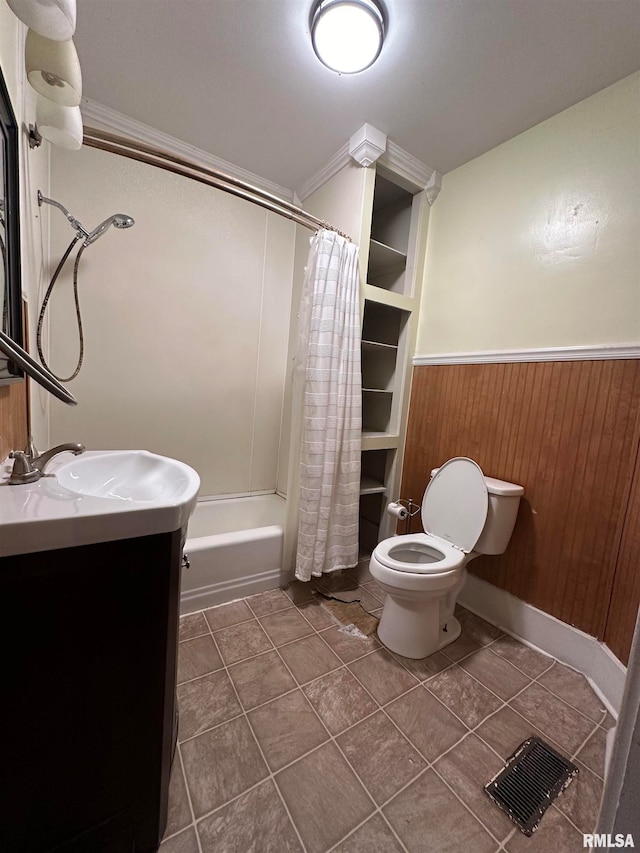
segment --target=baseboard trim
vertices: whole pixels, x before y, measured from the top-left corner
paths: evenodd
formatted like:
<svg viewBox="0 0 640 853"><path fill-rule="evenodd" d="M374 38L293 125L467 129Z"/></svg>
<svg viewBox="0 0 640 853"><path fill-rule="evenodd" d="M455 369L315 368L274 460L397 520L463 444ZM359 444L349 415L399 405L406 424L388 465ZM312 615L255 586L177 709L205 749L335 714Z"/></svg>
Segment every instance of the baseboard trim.
<svg viewBox="0 0 640 853"><path fill-rule="evenodd" d="M281 569L275 569L212 584L182 593L180 599L180 615L197 612L213 606L279 587L281 583Z"/></svg>
<svg viewBox="0 0 640 853"><path fill-rule="evenodd" d="M614 715L618 715L622 700L626 677L626 668L605 645L592 636L585 633L469 573L464 587L458 598L459 604L510 634L552 656L583 673Z"/></svg>

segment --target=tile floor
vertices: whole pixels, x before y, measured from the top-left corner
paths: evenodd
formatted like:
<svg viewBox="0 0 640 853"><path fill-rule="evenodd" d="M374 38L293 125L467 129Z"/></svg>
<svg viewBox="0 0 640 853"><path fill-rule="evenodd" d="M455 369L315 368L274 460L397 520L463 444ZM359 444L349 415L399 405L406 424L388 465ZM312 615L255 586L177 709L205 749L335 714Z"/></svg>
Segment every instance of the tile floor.
<svg viewBox="0 0 640 853"><path fill-rule="evenodd" d="M464 609L458 611L464 632L456 642L422 662L390 655L375 638L361 639L345 634L318 600L310 600L310 585L296 584L285 591L274 590L184 617L181 621L178 688L181 717L178 748L171 781L169 821L160 853L326 853L428 853L566 852L583 850L582 832L593 832L602 788L606 730L615 723L582 676L558 662L524 646ZM580 766L580 773L546 813L535 836L526 839L481 790L522 740L538 733ZM373 580L365 576L360 587L349 594L379 616L384 597Z"/></svg>

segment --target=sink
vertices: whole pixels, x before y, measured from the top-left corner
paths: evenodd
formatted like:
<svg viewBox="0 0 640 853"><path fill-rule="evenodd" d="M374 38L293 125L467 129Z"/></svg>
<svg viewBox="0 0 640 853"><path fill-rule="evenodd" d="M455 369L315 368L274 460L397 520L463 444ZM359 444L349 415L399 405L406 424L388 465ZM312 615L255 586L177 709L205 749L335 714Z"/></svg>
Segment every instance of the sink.
<svg viewBox="0 0 640 853"><path fill-rule="evenodd" d="M176 460L143 451L114 451L102 454L83 454L66 463L60 465L55 472L56 481L68 490L79 494L121 501L159 502L167 501L174 502L193 487L194 470Z"/></svg>
<svg viewBox="0 0 640 853"><path fill-rule="evenodd" d="M142 450L123 451L88 451L77 457L62 453L49 463L44 476L34 483L8 486L7 482L11 469L10 459L0 469L0 557L173 532L184 529L195 506L201 480L196 471L180 461Z"/></svg>

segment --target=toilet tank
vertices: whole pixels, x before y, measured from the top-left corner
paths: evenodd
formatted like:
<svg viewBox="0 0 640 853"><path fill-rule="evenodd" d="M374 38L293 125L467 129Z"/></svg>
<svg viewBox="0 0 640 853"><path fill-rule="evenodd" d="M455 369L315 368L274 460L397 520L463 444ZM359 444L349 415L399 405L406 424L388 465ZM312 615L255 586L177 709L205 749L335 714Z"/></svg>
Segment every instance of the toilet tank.
<svg viewBox="0 0 640 853"><path fill-rule="evenodd" d="M484 475L488 493L488 508L486 521L482 532L473 550L479 554L494 555L503 553L506 549L510 540L515 524L521 497L524 493L524 488L516 484L490 477ZM431 478L440 469L431 470Z"/></svg>

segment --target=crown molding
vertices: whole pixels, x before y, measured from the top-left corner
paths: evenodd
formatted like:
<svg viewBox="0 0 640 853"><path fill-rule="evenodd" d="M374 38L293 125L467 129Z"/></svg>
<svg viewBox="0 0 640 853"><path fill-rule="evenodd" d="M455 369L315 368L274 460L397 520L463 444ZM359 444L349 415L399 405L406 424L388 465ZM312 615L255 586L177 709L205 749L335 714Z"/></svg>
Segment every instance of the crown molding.
<svg viewBox="0 0 640 853"><path fill-rule="evenodd" d="M147 144L192 161L199 165L223 172L275 195L289 202L293 200L294 194L293 190L279 185L183 141L92 100L83 98L81 106L84 124L123 135L142 143Z"/></svg>
<svg viewBox="0 0 640 853"><path fill-rule="evenodd" d="M325 165L315 173L299 188L295 191L297 195L302 202L343 168L352 161L349 151L349 144L347 141Z"/></svg>
<svg viewBox="0 0 640 853"><path fill-rule="evenodd" d="M391 140L388 140L385 153L379 158L379 162L398 176L421 189L426 188L436 171L420 161Z"/></svg>
<svg viewBox="0 0 640 853"><path fill-rule="evenodd" d="M357 131L352 135L349 141L349 155L360 165L366 167L370 166L384 154L387 146L387 136L383 133L372 126L366 123Z"/></svg>
<svg viewBox="0 0 640 853"><path fill-rule="evenodd" d="M622 344L620 345L578 346L551 348L521 349L425 355L416 355L413 359L413 366L495 363L562 361L640 359L640 344Z"/></svg>
<svg viewBox="0 0 640 853"><path fill-rule="evenodd" d="M387 139L386 146L386 151L379 156L377 162L407 183L418 190L426 190L430 206L434 202L442 184L442 177L440 173L418 160L391 140ZM350 154L350 142L346 142L328 162L295 191L302 202L353 160Z"/></svg>

